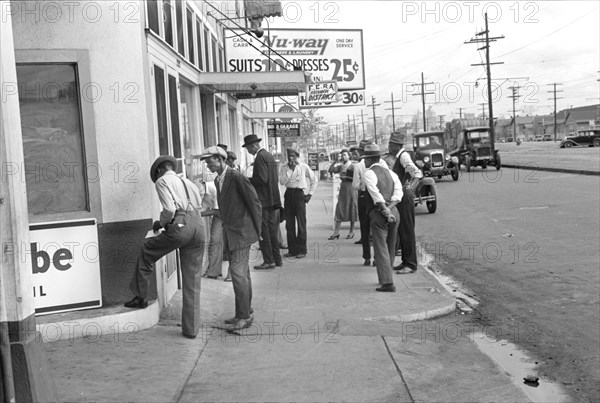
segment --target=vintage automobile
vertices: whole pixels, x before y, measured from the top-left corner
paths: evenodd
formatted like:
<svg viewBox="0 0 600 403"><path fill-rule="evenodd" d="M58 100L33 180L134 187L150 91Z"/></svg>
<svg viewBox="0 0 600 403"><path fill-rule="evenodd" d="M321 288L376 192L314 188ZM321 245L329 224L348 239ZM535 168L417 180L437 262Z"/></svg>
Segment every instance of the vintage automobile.
<svg viewBox="0 0 600 403"><path fill-rule="evenodd" d="M461 163L469 173L473 167L479 166L483 169L486 169L488 165L494 165L497 170L501 169L501 159L499 154L495 147L492 136L490 134L489 127L484 125L486 121L479 119L453 119L452 122L447 123L445 134L447 150L451 157L456 157L459 161L459 169Z"/></svg>
<svg viewBox="0 0 600 403"><path fill-rule="evenodd" d="M415 207L420 204L425 203L428 211L430 214L434 213L437 209L437 196L435 186L436 186L435 182L432 178L428 177L423 177L417 185L414 193L415 195L414 197Z"/></svg>
<svg viewBox="0 0 600 403"><path fill-rule="evenodd" d="M562 140L560 144L560 148L569 148L575 146L588 146L600 147L600 127L595 129L579 130L577 133L567 136Z"/></svg>
<svg viewBox="0 0 600 403"><path fill-rule="evenodd" d="M441 131L437 132L426 132L413 135L413 145L414 157L416 165L422 170L424 175L428 177L436 177L439 179L446 175L450 175L454 181L458 181L459 175L458 158L450 156L445 150L444 141L444 132Z"/></svg>

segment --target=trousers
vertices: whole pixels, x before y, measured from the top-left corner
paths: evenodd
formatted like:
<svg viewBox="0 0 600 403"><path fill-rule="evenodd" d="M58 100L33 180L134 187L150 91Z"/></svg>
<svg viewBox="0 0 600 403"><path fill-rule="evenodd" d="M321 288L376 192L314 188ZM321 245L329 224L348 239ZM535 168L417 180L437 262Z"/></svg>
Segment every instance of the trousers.
<svg viewBox="0 0 600 403"><path fill-rule="evenodd" d="M416 240L415 233L415 217L414 196L411 190L405 188L401 202L397 206L400 218L400 224L398 227L398 234L401 251L402 261L402 266L406 266L416 270L417 266Z"/></svg>
<svg viewBox="0 0 600 403"><path fill-rule="evenodd" d="M306 203L304 200L304 193L302 189L287 188L285 192L285 199L284 204L286 224L286 230L289 252L295 255L307 253L307 241L306 218ZM297 232L296 229L296 223L297 225Z"/></svg>
<svg viewBox="0 0 600 403"><path fill-rule="evenodd" d="M250 246L249 246L238 249L229 251L230 257L229 266L229 270L232 280L235 298L235 317L239 319L248 319L250 316L250 312L252 297L252 286L249 267L249 260Z"/></svg>
<svg viewBox="0 0 600 403"><path fill-rule="evenodd" d="M184 215L176 216L173 223L166 226L165 230L155 237L146 239L142 246L129 287L135 295L142 298L146 298L150 279L154 272L155 262L175 249L179 249L182 280L182 295L183 299L182 314L182 330L185 335L196 336L200 327L200 300L201 274L204 246L204 229L199 213L192 211Z"/></svg>
<svg viewBox="0 0 600 403"><path fill-rule="evenodd" d="M263 257L264 263L270 264L274 263L278 266L282 266L282 260L279 247L278 235L279 227L279 222L277 213L278 209L277 207L262 207L262 218L261 233L262 239L259 243Z"/></svg>
<svg viewBox="0 0 600 403"><path fill-rule="evenodd" d="M380 284L393 284L393 266L395 257L396 243L396 239L398 228L399 214L396 208L392 208L391 212L395 219L395 222L389 223L384 216L375 209L373 209L369 212L374 253L378 278Z"/></svg>
<svg viewBox="0 0 600 403"><path fill-rule="evenodd" d="M371 259L370 222L370 218L367 209L366 191L362 191L358 190L358 213L360 225L361 238L362 242L362 259Z"/></svg>
<svg viewBox="0 0 600 403"><path fill-rule="evenodd" d="M210 238L208 242L208 267L206 273L209 276L217 276L222 275L222 264L224 255L223 250L223 243L224 245L223 236L224 234L222 220L219 216L212 216L210 230Z"/></svg>

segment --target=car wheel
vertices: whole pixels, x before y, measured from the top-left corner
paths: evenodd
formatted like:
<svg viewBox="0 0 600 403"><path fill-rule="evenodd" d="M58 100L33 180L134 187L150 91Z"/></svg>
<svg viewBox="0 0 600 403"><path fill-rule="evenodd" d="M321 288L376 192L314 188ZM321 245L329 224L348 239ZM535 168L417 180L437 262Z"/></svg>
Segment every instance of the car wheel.
<svg viewBox="0 0 600 403"><path fill-rule="evenodd" d="M566 142L564 146L566 147L564 148L571 148L573 144L570 142Z"/></svg>
<svg viewBox="0 0 600 403"><path fill-rule="evenodd" d="M457 181L459 178L459 167L455 167L451 172L451 176L454 181Z"/></svg>
<svg viewBox="0 0 600 403"><path fill-rule="evenodd" d="M595 140L594 138L593 145L595 147L600 147L600 138L596 138Z"/></svg>
<svg viewBox="0 0 600 403"><path fill-rule="evenodd" d="M430 214L435 213L435 212L437 208L437 198L435 188L432 186L428 186L426 193L427 196L433 196L435 200L431 201L427 201L426 204L428 211Z"/></svg>

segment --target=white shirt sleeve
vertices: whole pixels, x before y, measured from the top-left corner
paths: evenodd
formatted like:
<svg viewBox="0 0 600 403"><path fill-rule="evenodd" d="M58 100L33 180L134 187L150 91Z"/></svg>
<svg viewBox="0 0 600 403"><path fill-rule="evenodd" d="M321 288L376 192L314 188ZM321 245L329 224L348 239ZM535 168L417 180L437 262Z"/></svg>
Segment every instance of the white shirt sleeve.
<svg viewBox="0 0 600 403"><path fill-rule="evenodd" d="M363 182L366 188L369 192L375 204L380 203L386 203L378 188L377 185L378 182L376 174L372 170L368 169L363 176Z"/></svg>
<svg viewBox="0 0 600 403"><path fill-rule="evenodd" d="M402 184L401 183L396 173L395 173L390 169L389 171L392 177L394 184L394 190L391 199L391 201L395 201L400 202L403 196Z"/></svg>

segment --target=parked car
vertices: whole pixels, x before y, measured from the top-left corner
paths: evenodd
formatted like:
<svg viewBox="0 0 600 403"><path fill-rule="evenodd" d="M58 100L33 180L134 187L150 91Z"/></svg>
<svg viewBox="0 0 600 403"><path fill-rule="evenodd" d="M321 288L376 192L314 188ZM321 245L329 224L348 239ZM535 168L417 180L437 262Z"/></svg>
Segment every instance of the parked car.
<svg viewBox="0 0 600 403"><path fill-rule="evenodd" d="M542 141L552 141L553 139L552 135L548 134L546 134L542 136Z"/></svg>
<svg viewBox="0 0 600 403"><path fill-rule="evenodd" d="M426 132L413 135L413 146L415 163L423 172L424 176L441 178L446 175L450 175L454 181L458 180L459 176L458 157L452 157L445 151L444 138L444 132Z"/></svg>
<svg viewBox="0 0 600 403"><path fill-rule="evenodd" d="M536 135L534 139L534 141L538 142L541 141L542 141L543 136L541 135Z"/></svg>
<svg viewBox="0 0 600 403"><path fill-rule="evenodd" d="M594 129L580 130L576 133L568 136L563 139L560 144L560 148L569 148L575 146L588 146L600 147L600 128Z"/></svg>
<svg viewBox="0 0 600 403"><path fill-rule="evenodd" d="M514 138L512 137L508 137L507 139L506 137L506 142L513 142L514 140Z"/></svg>

